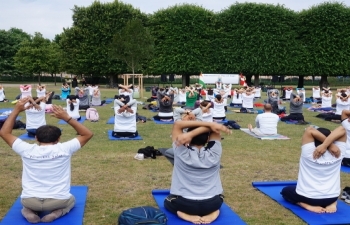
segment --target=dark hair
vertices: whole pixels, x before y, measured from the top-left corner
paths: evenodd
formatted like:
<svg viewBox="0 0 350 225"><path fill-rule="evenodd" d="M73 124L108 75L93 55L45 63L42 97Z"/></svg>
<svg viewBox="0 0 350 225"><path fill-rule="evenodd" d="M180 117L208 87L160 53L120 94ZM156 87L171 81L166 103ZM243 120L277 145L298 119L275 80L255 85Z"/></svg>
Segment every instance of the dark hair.
<svg viewBox="0 0 350 225"><path fill-rule="evenodd" d="M347 94L344 92L342 92L341 95L343 97L347 97Z"/></svg>
<svg viewBox="0 0 350 225"><path fill-rule="evenodd" d="M325 90L324 93L329 93L329 90Z"/></svg>
<svg viewBox="0 0 350 225"><path fill-rule="evenodd" d="M215 97L216 99L220 101L222 98L223 97L219 94L218 93Z"/></svg>
<svg viewBox="0 0 350 225"><path fill-rule="evenodd" d="M36 137L39 143L52 143L58 141L58 140L61 135L61 131L58 127L50 125L42 125L44 126L40 126L36 131Z"/></svg>
<svg viewBox="0 0 350 225"><path fill-rule="evenodd" d="M203 146L208 142L208 138L210 134L210 132L207 132L200 134L192 138L190 145L196 145ZM199 127L191 127L193 128L188 128L187 132L189 132L198 128Z"/></svg>
<svg viewBox="0 0 350 225"><path fill-rule="evenodd" d="M123 97L124 101L121 101L125 104L127 104L130 100L130 96L126 95L119 95L119 98L117 99L122 99Z"/></svg>
<svg viewBox="0 0 350 225"><path fill-rule="evenodd" d="M70 101L75 100L78 98L76 95L69 95L68 98ZM70 106L70 111L73 111L74 109L74 105L71 101Z"/></svg>
<svg viewBox="0 0 350 225"><path fill-rule="evenodd" d="M328 136L330 135L331 131L329 129L325 128L317 128L318 131L327 137ZM314 141L316 147L322 144L323 142L320 141L316 139Z"/></svg>

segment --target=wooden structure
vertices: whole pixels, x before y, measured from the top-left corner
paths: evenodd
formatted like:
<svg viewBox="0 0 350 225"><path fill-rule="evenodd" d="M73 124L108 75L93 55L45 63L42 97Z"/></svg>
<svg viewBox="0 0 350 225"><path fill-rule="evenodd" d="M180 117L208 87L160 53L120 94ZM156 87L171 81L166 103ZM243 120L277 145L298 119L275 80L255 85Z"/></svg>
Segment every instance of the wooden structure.
<svg viewBox="0 0 350 225"><path fill-rule="evenodd" d="M129 84L128 82L129 78L133 78L133 77L137 79L138 79L138 83L140 95L141 98L143 98L143 74L123 74L121 75L120 75L124 81L124 86L128 86Z"/></svg>

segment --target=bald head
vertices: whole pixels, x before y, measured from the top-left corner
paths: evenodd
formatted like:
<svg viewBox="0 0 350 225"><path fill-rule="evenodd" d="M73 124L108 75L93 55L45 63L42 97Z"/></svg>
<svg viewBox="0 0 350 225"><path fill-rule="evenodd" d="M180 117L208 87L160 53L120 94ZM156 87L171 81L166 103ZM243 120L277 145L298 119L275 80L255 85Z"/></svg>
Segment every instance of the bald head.
<svg viewBox="0 0 350 225"><path fill-rule="evenodd" d="M272 108L271 104L268 103L264 105L264 110L265 112L269 112L273 109Z"/></svg>

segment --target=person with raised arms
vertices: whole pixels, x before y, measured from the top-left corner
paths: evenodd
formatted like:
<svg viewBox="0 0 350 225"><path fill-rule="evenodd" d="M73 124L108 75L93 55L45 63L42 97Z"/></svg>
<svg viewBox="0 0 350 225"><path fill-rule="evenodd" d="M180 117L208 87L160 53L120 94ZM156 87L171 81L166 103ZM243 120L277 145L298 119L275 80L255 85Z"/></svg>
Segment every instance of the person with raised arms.
<svg viewBox="0 0 350 225"><path fill-rule="evenodd" d="M71 156L88 142L94 134L88 129L68 115L60 106L53 105L53 116L57 118L65 121L75 129L79 136L66 142L60 142L61 130L55 126L45 125L38 128L36 132L36 139L38 143L30 144L13 135L12 132L13 126L19 113L33 106L28 98L22 98L17 103L0 131L0 136L15 152L21 156L23 162L21 203L23 207L21 212L28 222L33 223L43 222L48 223L53 221L69 213L75 204L75 197L70 193L71 183ZM38 212L50 212L42 218L38 216Z"/></svg>
<svg viewBox="0 0 350 225"><path fill-rule="evenodd" d="M69 116L73 118L72 119L76 120L80 120L81 118L80 114L79 113L79 105L80 101L77 97L76 95L69 95L66 100L67 106L66 105L66 110Z"/></svg>
<svg viewBox="0 0 350 225"><path fill-rule="evenodd" d="M264 113L260 114L258 114L255 120L256 127L255 128L250 124L248 124L248 126L249 130L258 136L270 135L274 135L277 134L277 125L279 121L279 116L271 112L272 108L271 104L265 104L264 107Z"/></svg>
<svg viewBox="0 0 350 225"><path fill-rule="evenodd" d="M222 153L222 149L220 132L224 132L230 135L231 131L228 128L221 124L211 122L193 121L176 121L173 126L172 135L174 154L174 165L171 184L170 194L164 201L165 208L182 219L197 224L208 224L216 220L220 213L220 208L223 202L223 190L220 175L220 162ZM187 128L186 134L182 131Z"/></svg>
<svg viewBox="0 0 350 225"><path fill-rule="evenodd" d="M135 99L131 100L130 101L130 96L126 95L120 95L119 98L115 99L114 103L115 103L114 111L115 113L115 118L114 129L112 133L112 136L119 138L123 137L134 138L138 136L137 128L136 123L137 105L137 101Z"/></svg>
<svg viewBox="0 0 350 225"><path fill-rule="evenodd" d="M45 113L46 111L46 101L50 94L49 92L47 96L37 97L33 97L35 98L28 97L29 101L25 106L27 109L25 110L26 118L26 129L29 137L35 137L36 133L36 130L40 127L47 124L46 123Z"/></svg>
<svg viewBox="0 0 350 225"><path fill-rule="evenodd" d="M45 96L46 96L46 86L44 85L37 85L36 91L38 99L39 98Z"/></svg>

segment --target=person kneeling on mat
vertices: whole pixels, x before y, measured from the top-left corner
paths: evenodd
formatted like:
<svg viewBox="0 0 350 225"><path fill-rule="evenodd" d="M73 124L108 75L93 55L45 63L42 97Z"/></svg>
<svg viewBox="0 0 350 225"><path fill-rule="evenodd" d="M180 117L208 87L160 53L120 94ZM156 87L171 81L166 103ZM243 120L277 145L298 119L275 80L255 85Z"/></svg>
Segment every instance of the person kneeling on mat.
<svg viewBox="0 0 350 225"><path fill-rule="evenodd" d="M337 200L341 191L340 182L340 170L342 158L344 157L346 149L346 133L344 128L340 126L331 132L325 128L319 128L317 129L310 127L306 129L302 138L302 150L300 160L299 171L297 185L284 187L281 192L281 194L286 201L296 204L309 211L317 213L334 213L337 209Z"/></svg>
<svg viewBox="0 0 350 225"><path fill-rule="evenodd" d="M213 222L219 215L219 210L223 202L223 190L220 177L220 163L222 152L221 139L220 132L231 133L229 129L221 124L211 122L193 121L176 121L173 126L172 135L174 154L174 165L170 193L164 201L164 207L174 214L178 215L182 219L197 224L207 224ZM188 127L187 133L182 132Z"/></svg>
<svg viewBox="0 0 350 225"><path fill-rule="evenodd" d="M24 98L19 100L0 131L0 136L15 152L21 156L23 164L21 203L23 207L21 211L23 216L31 223L50 222L68 213L75 206L75 198L70 192L71 156L91 139L93 133L88 129L68 115L66 111L59 106L53 105L53 116L57 118L65 121L75 129L79 135L71 140L67 142L60 143L61 130L55 126L46 125L39 127L36 131L36 139L39 144L30 144L11 134L17 116L23 111L30 107L35 107L30 103L29 98ZM42 218L38 216L38 212L50 212Z"/></svg>
<svg viewBox="0 0 350 225"><path fill-rule="evenodd" d="M118 138L122 137L136 138L138 135L136 124L137 105L137 101L134 99L130 101L130 100L129 96L121 95L120 94L119 99L114 100L115 107L114 108L115 114L115 118L114 129L111 135Z"/></svg>

